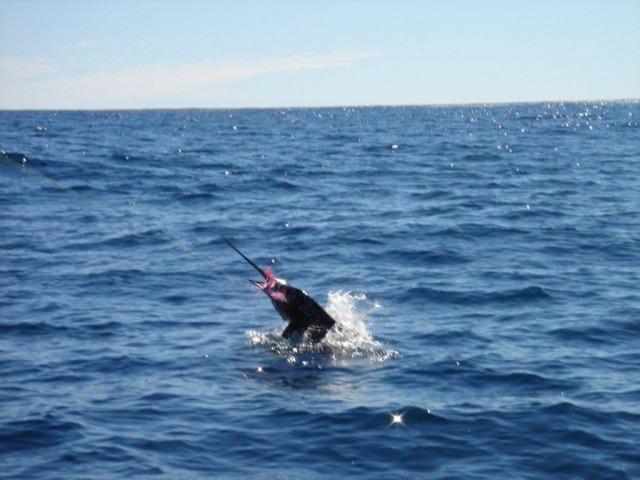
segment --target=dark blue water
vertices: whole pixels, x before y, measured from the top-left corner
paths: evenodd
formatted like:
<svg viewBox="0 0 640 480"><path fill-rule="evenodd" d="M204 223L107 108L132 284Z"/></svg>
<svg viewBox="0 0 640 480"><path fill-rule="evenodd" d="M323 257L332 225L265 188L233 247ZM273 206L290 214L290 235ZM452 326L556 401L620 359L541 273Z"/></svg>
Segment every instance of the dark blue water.
<svg viewBox="0 0 640 480"><path fill-rule="evenodd" d="M200 111L0 112L0 251L0 477L21 479L203 478L536 479L640 479L640 102L610 103L538 104L474 107ZM320 345L292 344L279 336L285 326L268 301L246 280L257 273L221 240L231 238L245 253L318 300L342 325Z"/></svg>

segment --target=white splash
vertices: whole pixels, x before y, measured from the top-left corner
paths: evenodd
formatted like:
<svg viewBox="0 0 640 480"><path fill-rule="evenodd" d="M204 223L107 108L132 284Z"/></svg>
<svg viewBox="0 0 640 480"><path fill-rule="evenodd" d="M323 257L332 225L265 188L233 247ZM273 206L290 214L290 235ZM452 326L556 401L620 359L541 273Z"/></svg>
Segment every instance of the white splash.
<svg viewBox="0 0 640 480"><path fill-rule="evenodd" d="M321 343L313 344L306 340L301 343L293 343L289 340L282 338L280 330L274 330L267 332L251 330L246 332L248 339L248 345L255 347L261 346L284 358L295 358L299 355L314 354L320 354L328 356L333 361L351 358L366 358L378 361L383 361L400 356L398 351L386 348L381 342L375 339L369 330L368 325L377 310L382 307L379 303L370 301L363 293L355 294L342 291L334 291L328 293L328 305L324 308L337 322Z"/></svg>
<svg viewBox="0 0 640 480"><path fill-rule="evenodd" d="M381 346L380 342L376 341L368 330L366 322L379 307L368 300L365 294L353 294L341 291L337 291L328 293L328 303L326 310L337 322L337 326L328 333L326 342L333 347L344 350L376 348Z"/></svg>

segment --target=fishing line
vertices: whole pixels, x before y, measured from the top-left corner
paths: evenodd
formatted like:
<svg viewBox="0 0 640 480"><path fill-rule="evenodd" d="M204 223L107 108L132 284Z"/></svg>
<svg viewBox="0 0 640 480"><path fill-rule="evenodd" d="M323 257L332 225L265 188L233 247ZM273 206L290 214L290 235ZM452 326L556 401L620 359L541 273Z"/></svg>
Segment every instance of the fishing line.
<svg viewBox="0 0 640 480"><path fill-rule="evenodd" d="M10 152L0 151L0 162L22 173L41 180L52 185L56 190L73 196L88 204L92 205L92 210L97 211L98 204L104 211L104 206L99 204L96 200L86 195L74 188L65 186L59 181L41 172L29 165L27 157L21 154L15 154ZM142 232L142 234L150 234L157 238L170 244L184 253L197 257L207 262L211 262L211 259L202 254L195 251L185 243L170 235L162 229L156 228L135 219L128 213L120 213L113 209L105 210L116 219L123 220L131 226L134 231ZM219 273L227 277L232 278L231 274L219 266L215 266L215 270ZM216 277L212 273L211 277Z"/></svg>

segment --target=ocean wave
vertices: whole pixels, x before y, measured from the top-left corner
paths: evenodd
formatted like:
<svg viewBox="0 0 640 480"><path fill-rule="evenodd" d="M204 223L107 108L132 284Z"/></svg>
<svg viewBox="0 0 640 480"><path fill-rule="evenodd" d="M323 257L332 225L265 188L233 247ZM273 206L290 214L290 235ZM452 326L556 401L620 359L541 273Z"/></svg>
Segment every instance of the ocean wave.
<svg viewBox="0 0 640 480"><path fill-rule="evenodd" d="M518 303L538 301L551 298L548 292L542 288L537 286L531 286L518 289L512 289L501 291L464 291L444 290L428 287L413 287L401 292L394 297L398 302L406 302L408 301L417 302L426 300L439 303L445 303L467 305L479 305L503 303Z"/></svg>

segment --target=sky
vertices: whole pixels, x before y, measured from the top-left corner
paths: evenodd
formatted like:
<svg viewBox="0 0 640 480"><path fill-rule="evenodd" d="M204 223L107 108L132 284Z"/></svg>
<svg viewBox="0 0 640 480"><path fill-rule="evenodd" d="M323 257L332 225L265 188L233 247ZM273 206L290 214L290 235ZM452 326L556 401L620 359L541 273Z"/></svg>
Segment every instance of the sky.
<svg viewBox="0 0 640 480"><path fill-rule="evenodd" d="M640 0L307 0L176 0L0 0L0 109L218 108L389 105L416 105L626 99L640 97Z"/></svg>

